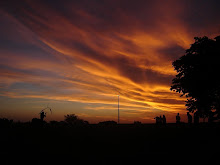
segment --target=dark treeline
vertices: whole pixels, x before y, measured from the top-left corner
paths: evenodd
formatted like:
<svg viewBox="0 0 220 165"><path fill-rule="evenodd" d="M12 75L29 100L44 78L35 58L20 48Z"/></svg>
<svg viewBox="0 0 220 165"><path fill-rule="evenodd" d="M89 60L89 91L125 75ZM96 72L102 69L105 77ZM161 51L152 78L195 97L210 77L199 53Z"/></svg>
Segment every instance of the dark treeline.
<svg viewBox="0 0 220 165"><path fill-rule="evenodd" d="M205 122L197 123L197 122L193 124L191 120L191 122L184 123L184 122L168 123L165 124L156 120L156 123L144 123L144 124L139 121L134 121L134 123L126 124L117 124L117 122L113 121L103 121L96 124L90 124L89 122L79 118L73 114L74 115L70 115L78 118L74 120L67 119L69 120L59 121L55 121L55 120L47 122L41 120L37 118L33 118L32 121L28 122L21 122L19 121L15 122L12 120L5 118L0 118L0 128L95 128L93 127L105 128L128 127L132 128L145 127L161 128L160 127L187 127L218 127L220 126L220 122L212 122L214 123Z"/></svg>
<svg viewBox="0 0 220 165"><path fill-rule="evenodd" d="M89 125L89 122L79 118L79 117L74 114L69 114L71 115L65 115L64 117L64 121L55 121L55 120L48 122L47 123L41 115L40 118L34 118L29 122L23 122L17 121L19 122L14 122L13 120L5 118L0 118L0 127L2 128L19 127L30 127L35 128L52 127L85 127Z"/></svg>
<svg viewBox="0 0 220 165"><path fill-rule="evenodd" d="M168 123L166 126L154 124L141 124L139 121L132 124L118 124L113 121L108 121L97 124L81 123L83 122L75 123L63 121L57 122L58 121L44 122L43 125L37 126L30 122L23 123L5 119L0 119L1 127L0 132L1 150L0 152L1 156L0 163L5 165L12 164L30 164L34 165L51 164L99 164L103 165L120 164L190 164L189 162L196 164L219 164L218 154L219 155L218 149L220 145L219 141L220 137L220 127L217 122L216 125L211 127L202 123L198 126L190 126L186 123L180 125Z"/></svg>

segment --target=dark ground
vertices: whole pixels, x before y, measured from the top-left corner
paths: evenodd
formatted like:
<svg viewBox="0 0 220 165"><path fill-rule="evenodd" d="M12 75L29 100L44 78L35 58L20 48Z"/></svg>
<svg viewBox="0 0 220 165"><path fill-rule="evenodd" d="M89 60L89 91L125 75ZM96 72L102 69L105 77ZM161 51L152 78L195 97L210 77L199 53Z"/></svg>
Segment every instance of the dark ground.
<svg viewBox="0 0 220 165"><path fill-rule="evenodd" d="M1 143L0 157L1 156L0 164L4 165L11 164L48 164L74 164L78 165L83 164L120 164L124 165L129 164L199 164L220 164L219 152L220 146L220 126L216 125L212 127L203 125L198 127L191 127L184 125L180 127L176 127L176 125L171 124L165 127L159 127L151 124L147 125L136 126L132 125L118 125L111 127L107 127L96 125L90 125L87 127L80 128L60 127L57 128L53 127L39 128L23 127L1 128L1 135L0 139Z"/></svg>

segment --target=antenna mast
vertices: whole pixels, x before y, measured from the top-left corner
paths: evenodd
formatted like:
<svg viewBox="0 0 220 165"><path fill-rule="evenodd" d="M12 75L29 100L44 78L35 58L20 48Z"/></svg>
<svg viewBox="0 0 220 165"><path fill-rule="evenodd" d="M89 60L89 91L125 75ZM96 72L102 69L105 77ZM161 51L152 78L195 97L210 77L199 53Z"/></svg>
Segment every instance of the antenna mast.
<svg viewBox="0 0 220 165"><path fill-rule="evenodd" d="M121 95L118 95L118 125L120 121L119 116L119 96Z"/></svg>

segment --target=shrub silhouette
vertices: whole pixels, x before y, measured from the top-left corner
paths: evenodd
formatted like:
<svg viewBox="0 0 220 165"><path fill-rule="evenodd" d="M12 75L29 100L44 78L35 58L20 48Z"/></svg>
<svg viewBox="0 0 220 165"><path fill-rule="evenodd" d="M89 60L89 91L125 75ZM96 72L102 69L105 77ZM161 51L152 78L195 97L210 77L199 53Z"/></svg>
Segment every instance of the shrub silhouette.
<svg viewBox="0 0 220 165"><path fill-rule="evenodd" d="M89 124L88 121L84 121L83 119L77 118L79 117L74 114L68 114L63 117L65 118L64 121L69 125L79 125L77 126L84 125L88 125Z"/></svg>
<svg viewBox="0 0 220 165"><path fill-rule="evenodd" d="M116 126L117 124L117 122L113 121L105 121L97 123L102 126L113 127L111 126Z"/></svg>
<svg viewBox="0 0 220 165"><path fill-rule="evenodd" d="M34 118L33 117L31 124L31 126L36 128L40 127L44 127L42 126L47 122L40 120L42 119Z"/></svg>
<svg viewBox="0 0 220 165"><path fill-rule="evenodd" d="M0 118L0 128L7 128L11 127L12 123L13 125L13 120L10 120L6 118Z"/></svg>

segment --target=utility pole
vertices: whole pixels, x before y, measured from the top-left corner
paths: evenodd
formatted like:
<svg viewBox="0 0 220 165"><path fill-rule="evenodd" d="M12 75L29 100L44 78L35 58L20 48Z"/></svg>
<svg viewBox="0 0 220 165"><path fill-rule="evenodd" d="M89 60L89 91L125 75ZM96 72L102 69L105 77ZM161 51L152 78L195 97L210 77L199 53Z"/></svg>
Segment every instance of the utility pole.
<svg viewBox="0 0 220 165"><path fill-rule="evenodd" d="M119 96L121 95L118 95L118 125L120 121L119 118Z"/></svg>

